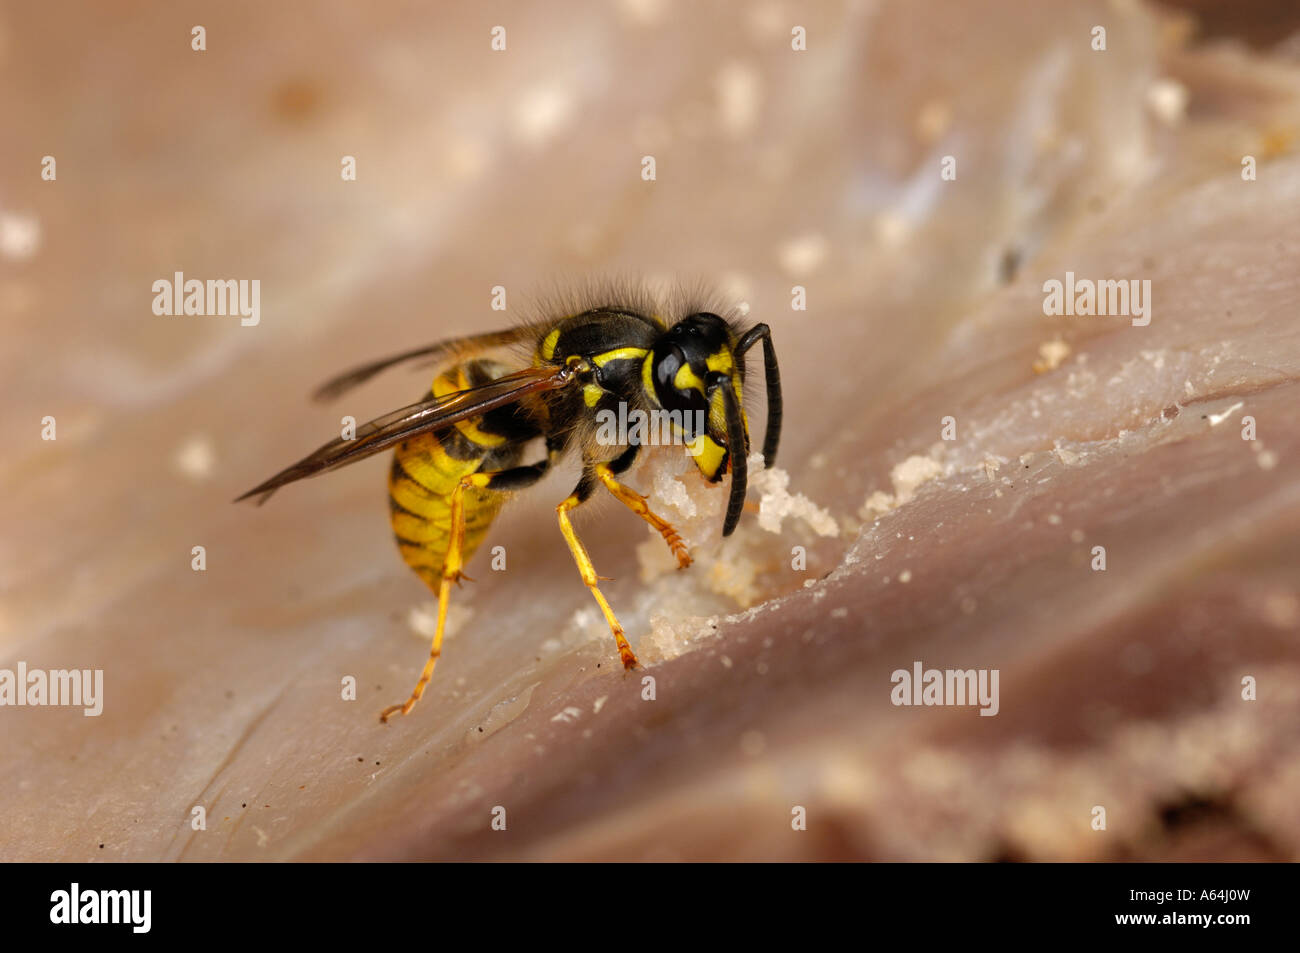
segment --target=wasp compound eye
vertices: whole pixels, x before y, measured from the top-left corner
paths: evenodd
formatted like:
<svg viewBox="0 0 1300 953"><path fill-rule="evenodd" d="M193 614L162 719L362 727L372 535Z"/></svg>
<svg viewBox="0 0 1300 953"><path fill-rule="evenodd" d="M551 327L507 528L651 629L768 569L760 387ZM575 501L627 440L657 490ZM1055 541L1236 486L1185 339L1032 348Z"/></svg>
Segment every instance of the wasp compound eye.
<svg viewBox="0 0 1300 953"><path fill-rule="evenodd" d="M707 401L701 378L681 347L669 341L665 341L655 347L654 378L655 397L663 408L670 411L694 411L707 409Z"/></svg>

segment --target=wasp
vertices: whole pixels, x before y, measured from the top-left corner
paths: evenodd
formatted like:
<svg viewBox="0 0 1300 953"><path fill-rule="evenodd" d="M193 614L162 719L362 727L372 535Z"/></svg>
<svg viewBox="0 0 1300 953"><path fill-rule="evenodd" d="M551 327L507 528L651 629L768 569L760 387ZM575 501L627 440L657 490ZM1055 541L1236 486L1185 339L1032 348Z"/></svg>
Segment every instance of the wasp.
<svg viewBox="0 0 1300 953"><path fill-rule="evenodd" d="M768 413L762 454L767 468L773 465L781 433L782 403L779 370L769 328L761 322L743 330L735 318L684 306L675 320L665 320L653 304L626 305L607 301L575 312L524 322L514 328L447 340L360 366L329 380L315 393L318 400L332 399L394 366L417 361L442 366L425 398L359 426L351 437L333 440L237 498L264 501L279 488L394 448L388 479L391 524L402 559L438 596L438 613L429 656L407 701L385 708L379 718L385 723L396 713L408 714L424 693L439 659L452 585L467 578L462 571L509 495L539 482L559 461L576 452L581 458L581 474L572 492L556 507L559 527L582 577L610 627L625 669L637 667L637 660L616 615L598 585L597 572L569 517L602 486L663 536L682 569L692 562L686 545L672 525L650 509L644 496L618 479L636 460L643 443L597 438L601 413L666 411L696 466L710 483L732 478L721 535L729 536L739 523L747 488L748 426L743 404L746 353L761 340ZM528 464L524 452L540 440L545 458ZM490 356L503 348L514 351L509 359Z"/></svg>

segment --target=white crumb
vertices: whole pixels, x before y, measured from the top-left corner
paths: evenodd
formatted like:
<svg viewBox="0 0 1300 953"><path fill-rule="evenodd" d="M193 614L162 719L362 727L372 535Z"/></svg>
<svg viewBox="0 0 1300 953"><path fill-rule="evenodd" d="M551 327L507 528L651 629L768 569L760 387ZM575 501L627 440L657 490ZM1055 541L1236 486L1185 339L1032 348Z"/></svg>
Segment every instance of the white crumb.
<svg viewBox="0 0 1300 953"><path fill-rule="evenodd" d="M408 612L408 624L416 637L425 641L431 640L436 632L438 604L435 600L411 607ZM473 609L454 600L448 607L446 624L443 638L447 641L453 639L467 624L474 613Z"/></svg>
<svg viewBox="0 0 1300 953"><path fill-rule="evenodd" d="M859 512L861 519L869 520L904 505L912 499L921 485L944 474L945 466L929 456L913 455L895 466L890 473L894 491L893 495L877 490L869 496Z"/></svg>
<svg viewBox="0 0 1300 953"><path fill-rule="evenodd" d="M1040 359L1034 362L1032 368L1035 373L1041 374L1056 369L1071 353L1070 345L1059 339L1041 344L1039 348Z"/></svg>
<svg viewBox="0 0 1300 953"><path fill-rule="evenodd" d="M551 722L568 723L575 722L582 714L581 710L572 706L568 706L551 718Z"/></svg>
<svg viewBox="0 0 1300 953"><path fill-rule="evenodd" d="M763 460L761 454L754 454L749 459L751 487L761 494L758 525L766 531L779 534L785 517L802 519L819 536L830 537L839 536L839 527L827 510L817 506L803 494L789 494L790 475L780 468L763 469Z"/></svg>
<svg viewBox="0 0 1300 953"><path fill-rule="evenodd" d="M184 475L196 481L204 480L212 475L215 463L215 453L211 439L207 435L199 434L189 437L177 450L173 459L174 466Z"/></svg>
<svg viewBox="0 0 1300 953"><path fill-rule="evenodd" d="M1244 406L1244 402L1239 401L1218 414L1212 414L1208 415L1208 419L1211 426L1216 426L1222 423L1230 417L1236 410L1240 409Z"/></svg>

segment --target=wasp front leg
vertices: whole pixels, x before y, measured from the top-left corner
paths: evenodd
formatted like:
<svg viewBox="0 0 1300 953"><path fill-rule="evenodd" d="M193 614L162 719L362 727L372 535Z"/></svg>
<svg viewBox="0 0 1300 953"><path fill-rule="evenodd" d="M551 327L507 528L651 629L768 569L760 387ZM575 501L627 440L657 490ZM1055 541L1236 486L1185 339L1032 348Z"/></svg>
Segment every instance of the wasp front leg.
<svg viewBox="0 0 1300 953"><path fill-rule="evenodd" d="M673 526L649 508L646 497L618 480L615 475L630 468L639 448L634 445L620 457L608 464L599 464L594 468L597 476L612 495L644 520L661 535L677 559L679 568L685 569L691 565L692 559L682 538Z"/></svg>

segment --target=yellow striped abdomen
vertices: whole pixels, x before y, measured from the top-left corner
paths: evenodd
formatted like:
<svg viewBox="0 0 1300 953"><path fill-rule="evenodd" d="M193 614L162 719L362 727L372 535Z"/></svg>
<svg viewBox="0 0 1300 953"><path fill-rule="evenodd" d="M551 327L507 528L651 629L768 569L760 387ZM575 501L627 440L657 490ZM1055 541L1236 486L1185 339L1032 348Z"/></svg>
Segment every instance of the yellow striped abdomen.
<svg viewBox="0 0 1300 953"><path fill-rule="evenodd" d="M451 534L451 497L462 477L483 469L486 462L491 470L511 465L520 454L501 437L479 430L479 419L470 419L432 433L419 434L397 446L390 471L389 484L391 523L403 560L434 589L438 589ZM467 562L482 541L505 499L501 492L468 486L462 497L465 531L462 559ZM470 385L464 365L437 377L432 392L440 397Z"/></svg>

